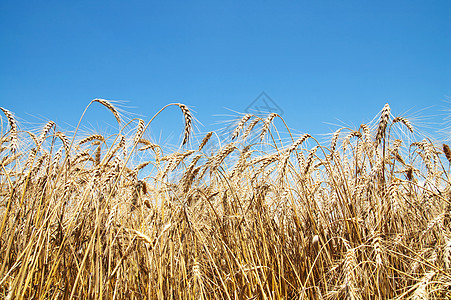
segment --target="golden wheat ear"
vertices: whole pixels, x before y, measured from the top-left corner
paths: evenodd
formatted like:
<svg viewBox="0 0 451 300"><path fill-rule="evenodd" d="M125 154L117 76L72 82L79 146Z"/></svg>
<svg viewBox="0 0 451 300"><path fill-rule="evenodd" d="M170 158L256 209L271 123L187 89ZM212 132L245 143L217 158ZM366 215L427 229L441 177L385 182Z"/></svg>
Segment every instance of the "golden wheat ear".
<svg viewBox="0 0 451 300"><path fill-rule="evenodd" d="M103 142L105 141L103 136L99 134L93 134L83 139L78 142L78 145L81 145L92 141L97 140L101 142Z"/></svg>
<svg viewBox="0 0 451 300"><path fill-rule="evenodd" d="M18 147L18 139L17 135L18 129L16 121L13 113L10 111L2 107L0 107L0 110L2 110L6 117L7 117L10 128L11 144L10 144L12 153L13 152L16 152Z"/></svg>
<svg viewBox="0 0 451 300"><path fill-rule="evenodd" d="M451 162L451 150L449 146L447 144L443 144L443 151L446 157L449 162L450 164Z"/></svg>
<svg viewBox="0 0 451 300"><path fill-rule="evenodd" d="M45 139L48 133L51 129L53 126L55 129L56 125L53 121L48 121L44 127L43 128L39 137L37 141L37 145L41 145Z"/></svg>
<svg viewBox="0 0 451 300"><path fill-rule="evenodd" d="M240 132L243 128L245 124L253 115L251 114L247 114L242 117L237 126L233 132L231 138L233 140L238 137L238 136Z"/></svg>
<svg viewBox="0 0 451 300"><path fill-rule="evenodd" d="M269 131L270 127L271 124L275 117L280 116L276 113L272 113L264 120L262 130L260 134L260 140L263 140L266 133Z"/></svg>
<svg viewBox="0 0 451 300"><path fill-rule="evenodd" d="M203 139L200 144L198 148L198 151L201 151L206 144L209 140L211 137L213 133L214 132L208 132Z"/></svg>
<svg viewBox="0 0 451 300"><path fill-rule="evenodd" d="M407 119L403 117L395 117L392 122L395 123L401 122L401 123L405 125L408 130L412 133L414 132L414 129L410 121Z"/></svg>
<svg viewBox="0 0 451 300"><path fill-rule="evenodd" d="M121 122L121 120L120 115L116 108L107 100L103 99L95 99L91 101L93 102L97 102L101 104L111 111L116 119L119 125Z"/></svg>
<svg viewBox="0 0 451 300"><path fill-rule="evenodd" d="M135 135L134 140L134 144L138 144L144 132L145 126L145 122L141 119L139 119L138 124L138 126Z"/></svg>
<svg viewBox="0 0 451 300"><path fill-rule="evenodd" d="M184 135L182 143L182 145L184 145L188 142L192 129L192 120L193 118L191 113L187 106L183 104L179 103L177 104L182 111L184 118L185 124L184 131Z"/></svg>
<svg viewBox="0 0 451 300"><path fill-rule="evenodd" d="M378 128L376 135L376 145L378 145L381 143L380 142L385 135L385 131L389 120L390 114L390 108L389 104L385 104L384 108L383 108L381 113L380 120Z"/></svg>
<svg viewBox="0 0 451 300"><path fill-rule="evenodd" d="M261 119L259 118L255 118L250 122L245 131L242 138L244 141L248 137L253 129Z"/></svg>

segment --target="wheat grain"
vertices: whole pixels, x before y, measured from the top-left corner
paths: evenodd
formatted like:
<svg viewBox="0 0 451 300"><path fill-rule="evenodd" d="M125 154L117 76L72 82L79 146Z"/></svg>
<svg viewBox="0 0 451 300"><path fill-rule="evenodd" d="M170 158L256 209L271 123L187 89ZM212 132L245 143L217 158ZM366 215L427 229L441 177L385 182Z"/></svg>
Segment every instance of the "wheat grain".
<svg viewBox="0 0 451 300"><path fill-rule="evenodd" d="M32 148L31 150L30 148L30 152L26 161L25 162L23 169L24 170L29 169L31 167L32 163L35 159L37 154L37 152L36 148Z"/></svg>
<svg viewBox="0 0 451 300"><path fill-rule="evenodd" d="M204 287L200 263L195 259L192 269L194 285L194 290L193 292L196 297L196 299L203 300L204 298Z"/></svg>
<svg viewBox="0 0 451 300"><path fill-rule="evenodd" d="M184 178L182 178L181 183L182 189L184 193L187 193L195 178L202 168L202 166L196 166L198 167L193 167L190 171L185 173Z"/></svg>
<svg viewBox="0 0 451 300"><path fill-rule="evenodd" d="M342 145L343 151L346 152L348 144L349 146L350 144L350 140L354 137L361 138L362 136L362 134L358 131L351 131L344 139Z"/></svg>
<svg viewBox="0 0 451 300"><path fill-rule="evenodd" d="M190 182L190 185L195 176L193 171L196 167L197 162L201 159L202 155L201 154L197 154L192 160L186 169L184 174L181 180L180 181L184 191L186 188L187 182ZM198 170L196 173L197 174Z"/></svg>
<svg viewBox="0 0 451 300"><path fill-rule="evenodd" d="M125 147L125 141L126 143L125 136L121 135L119 135L117 139L118 139L118 141L112 149L111 148L105 156L103 162L103 164L107 165L109 162L115 155L119 150Z"/></svg>
<svg viewBox="0 0 451 300"><path fill-rule="evenodd" d="M194 153L196 151L192 150L189 150L183 153L175 153L170 156L166 158L163 158L160 160L165 161L163 160L168 160L168 162L162 174L163 178L164 177L170 172L176 169L181 162L187 157Z"/></svg>
<svg viewBox="0 0 451 300"><path fill-rule="evenodd" d="M406 171L406 176L409 181L412 181L413 179L414 171L413 173L414 169L410 166L406 169L405 173Z"/></svg>

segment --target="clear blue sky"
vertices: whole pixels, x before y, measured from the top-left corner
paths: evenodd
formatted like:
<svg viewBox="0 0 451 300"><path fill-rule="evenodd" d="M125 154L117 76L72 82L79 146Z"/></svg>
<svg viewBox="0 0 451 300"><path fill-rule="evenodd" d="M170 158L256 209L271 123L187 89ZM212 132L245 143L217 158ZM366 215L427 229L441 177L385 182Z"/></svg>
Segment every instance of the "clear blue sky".
<svg viewBox="0 0 451 300"><path fill-rule="evenodd" d="M290 127L300 132L325 133L336 128L325 123L339 123L337 119L356 126L371 119L388 101L394 114L417 111L432 106L431 113L439 113L451 91L451 1L414 1L403 1L121 1L0 1L0 105L12 111L22 120L33 122L53 120L62 125L75 125L87 103L95 98L127 101L124 108L129 112L143 115L147 121L159 108L170 102L183 102L196 111L195 116L205 127L198 126L202 132L216 127L213 123L228 118L215 115L232 114L228 109L241 112L264 90L284 112L283 117ZM175 108L160 116L159 124L164 124L165 133L182 128L181 115ZM87 118L102 128L104 122L114 125L114 118L102 108L94 108Z"/></svg>

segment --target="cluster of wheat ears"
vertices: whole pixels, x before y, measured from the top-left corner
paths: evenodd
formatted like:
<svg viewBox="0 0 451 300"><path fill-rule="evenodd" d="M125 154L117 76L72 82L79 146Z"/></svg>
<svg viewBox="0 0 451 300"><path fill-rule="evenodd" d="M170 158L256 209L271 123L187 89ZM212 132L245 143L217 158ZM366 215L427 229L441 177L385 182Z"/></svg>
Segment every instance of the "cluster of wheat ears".
<svg viewBox="0 0 451 300"><path fill-rule="evenodd" d="M183 114L185 125L182 146L172 153L164 153L167 149L147 139L149 123L137 118L127 122L110 101L95 98L88 106L98 102L111 111L118 122L118 133L107 137L98 133L81 137L77 136L78 128L67 137L51 120L38 132L20 130L13 113L3 107L0 147L0 298L7 299L373 299L442 299L451 297L451 238L450 221L451 195L449 171L451 152L446 144L436 145L427 138L411 141L416 130L406 118L393 116L387 104L374 121L357 129L340 128L323 145L309 134L282 139L274 122L284 123L278 114L263 117L245 114L218 148L207 147L212 143L218 144L216 134L212 132L200 137L197 144L192 133L193 118L187 106L177 103L167 106L178 106Z"/></svg>

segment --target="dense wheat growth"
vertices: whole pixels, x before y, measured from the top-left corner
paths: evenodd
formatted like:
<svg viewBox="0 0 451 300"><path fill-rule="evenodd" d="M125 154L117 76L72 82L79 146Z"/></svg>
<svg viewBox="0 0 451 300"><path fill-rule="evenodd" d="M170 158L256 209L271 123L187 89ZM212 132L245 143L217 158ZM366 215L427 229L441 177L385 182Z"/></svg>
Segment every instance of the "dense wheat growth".
<svg viewBox="0 0 451 300"><path fill-rule="evenodd" d="M168 148L152 142L149 125L165 108L147 122L140 119L126 121L111 102L96 98L89 105L102 105L112 113L117 121L118 131L110 137L98 132L82 136L79 132L63 133L51 120L38 132L22 131L12 112L3 107L0 147L0 299L372 299L443 299L451 297L451 231L450 224L451 194L449 172L451 152L447 144L435 144L427 138L419 138L409 120L393 115L388 104L380 112L377 121L354 128L340 128L325 144L308 134L283 138L275 125L284 121L277 113L266 116L244 115L224 140L213 132L200 136L192 137L193 116L187 106L178 103L185 126L182 143L177 151L168 152Z"/></svg>

